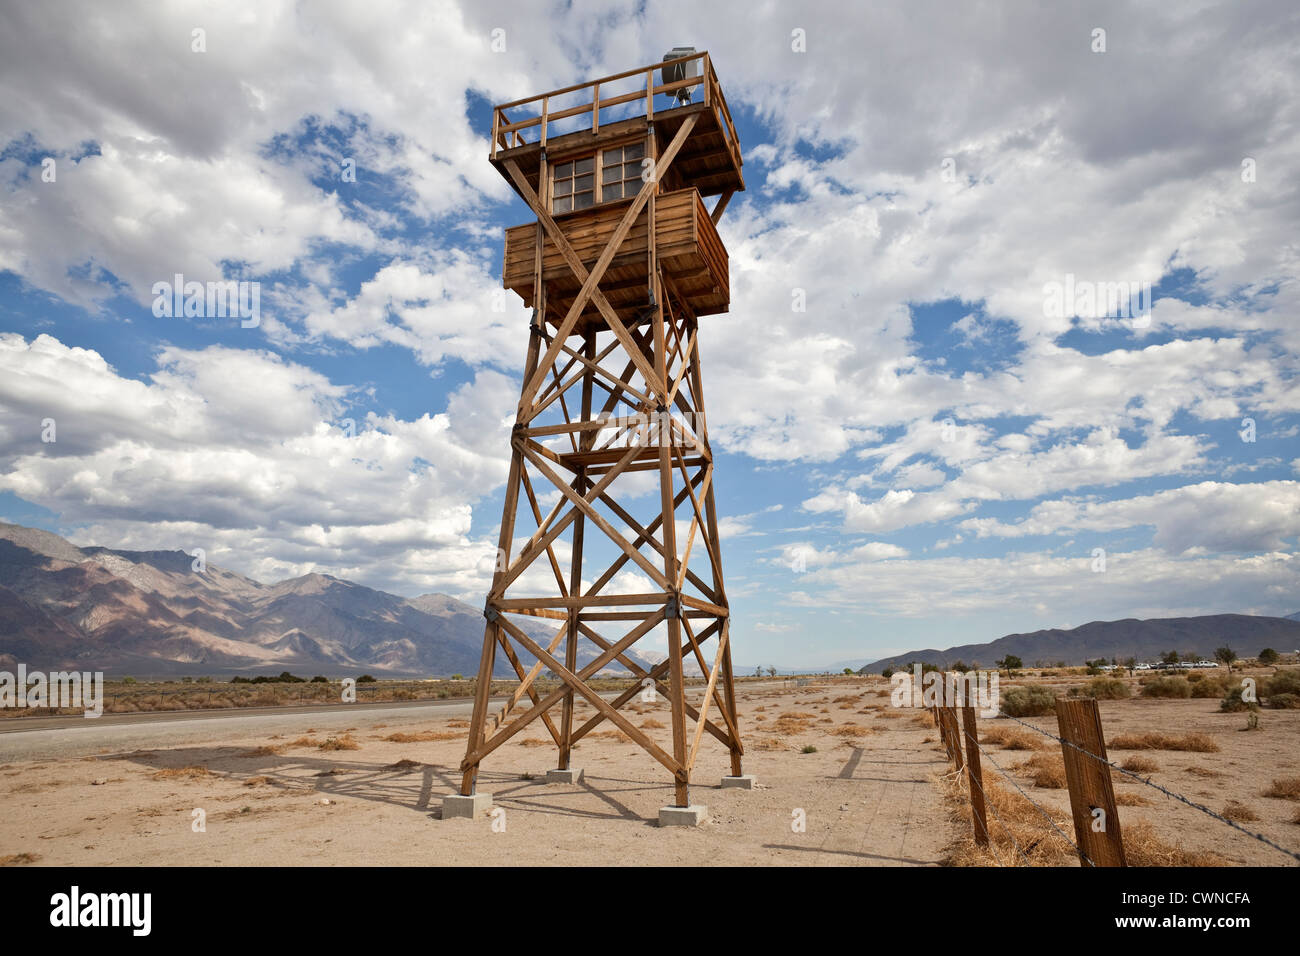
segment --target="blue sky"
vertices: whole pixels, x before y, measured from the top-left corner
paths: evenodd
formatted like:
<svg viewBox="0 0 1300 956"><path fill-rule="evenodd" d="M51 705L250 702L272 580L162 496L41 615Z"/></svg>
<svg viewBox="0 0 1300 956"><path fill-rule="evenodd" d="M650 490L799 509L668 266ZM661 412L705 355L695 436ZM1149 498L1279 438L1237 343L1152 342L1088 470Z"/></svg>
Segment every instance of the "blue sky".
<svg viewBox="0 0 1300 956"><path fill-rule="evenodd" d="M487 161L490 105L641 65L686 42L711 52L744 148L747 191L733 200L719 228L732 260L732 312L702 320L702 354L738 662L815 666L1101 619L1227 612L1285 614L1297 611L1300 433L1295 222L1300 221L1296 17L1283 3L1211 4L1196 12L1104 3L1083 13L1012 4L1002 13L886 3L849 22L834 5L714 7L680 4L552 5L440 3L300 8L290 4L189 5L8 11L0 35L0 517L114 548L205 548L209 561L268 581L319 570L406 595L438 590L481 604L498 528L528 315L512 294L497 312L503 228L532 218ZM261 324L154 316L150 287L175 275L261 282ZM1149 283L1153 308L1138 319L1049 307L1050 286ZM57 421L58 441L40 442L44 419Z"/></svg>

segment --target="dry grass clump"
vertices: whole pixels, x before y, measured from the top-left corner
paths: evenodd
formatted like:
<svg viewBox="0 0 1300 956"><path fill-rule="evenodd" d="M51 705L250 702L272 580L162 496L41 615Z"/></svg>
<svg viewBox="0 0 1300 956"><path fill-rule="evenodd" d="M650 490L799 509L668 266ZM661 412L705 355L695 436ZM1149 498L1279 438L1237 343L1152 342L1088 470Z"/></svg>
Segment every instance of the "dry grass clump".
<svg viewBox="0 0 1300 956"><path fill-rule="evenodd" d="M244 781L244 786L249 787L264 785L268 785L272 782L270 777L263 775L260 775L251 777Z"/></svg>
<svg viewBox="0 0 1300 956"><path fill-rule="evenodd" d="M521 739L516 741L517 744L524 747L539 747L548 745L549 741L539 738L532 737Z"/></svg>
<svg viewBox="0 0 1300 956"><path fill-rule="evenodd" d="M324 741L318 745L320 750L325 751L352 751L360 749L360 745L349 733L345 733L338 737L329 737Z"/></svg>
<svg viewBox="0 0 1300 956"><path fill-rule="evenodd" d="M1263 796L1283 799L1300 800L1300 777L1274 778L1269 788L1262 793Z"/></svg>
<svg viewBox="0 0 1300 956"><path fill-rule="evenodd" d="M465 735L456 732L444 731L422 731L413 733L400 732L394 733L382 738L385 742L404 743L427 742L460 739Z"/></svg>
<svg viewBox="0 0 1300 956"><path fill-rule="evenodd" d="M1220 814L1227 819L1236 822L1245 822L1258 821L1259 817L1251 808L1235 800L1229 800Z"/></svg>
<svg viewBox="0 0 1300 956"><path fill-rule="evenodd" d="M1188 850L1181 845L1168 844L1156 836L1154 826L1146 821L1125 822L1122 826L1122 836L1127 864L1131 867L1222 867L1232 865L1230 861L1212 852Z"/></svg>
<svg viewBox="0 0 1300 956"><path fill-rule="evenodd" d="M898 719L903 717L906 715L899 709L882 709L876 716L886 719Z"/></svg>
<svg viewBox="0 0 1300 956"><path fill-rule="evenodd" d="M1211 737L1203 733L1193 733L1177 736L1154 732L1139 734L1127 734L1119 735L1109 742L1110 749L1127 750L1158 750L1204 752L1219 752L1220 748Z"/></svg>
<svg viewBox="0 0 1300 956"><path fill-rule="evenodd" d="M262 745L239 755L242 757L261 757L278 755L282 753L283 745Z"/></svg>
<svg viewBox="0 0 1300 956"><path fill-rule="evenodd" d="M641 729L661 729L666 726L664 723L654 718L649 718L641 723Z"/></svg>
<svg viewBox="0 0 1300 956"><path fill-rule="evenodd" d="M302 736L291 742L281 745L285 748L315 747L319 745L319 741L312 737Z"/></svg>
<svg viewBox="0 0 1300 956"><path fill-rule="evenodd" d="M385 769L392 771L404 771L414 769L423 765L419 762L405 758L401 758L393 764L387 765Z"/></svg>
<svg viewBox="0 0 1300 956"><path fill-rule="evenodd" d="M980 735L980 742L995 744L1000 746L1007 750L1026 750L1035 751L1045 749L1045 744L1042 739L1027 730L1005 726L995 726Z"/></svg>
<svg viewBox="0 0 1300 956"><path fill-rule="evenodd" d="M971 831L966 782L957 774L943 782L948 809L965 835L950 848L947 863L954 866L1049 866L1078 867L1080 862L1073 845L1060 834L1073 834L1073 824L1068 816L1046 807L1039 809L1023 796L986 777L985 788L989 828L990 848L981 848L975 844ZM1169 844L1157 837L1151 824L1141 820L1124 823L1122 832L1128 866L1169 867L1215 867L1232 865L1225 858L1211 852L1186 850L1183 846ZM1048 825L1042 814L1047 812L1061 832Z"/></svg>
<svg viewBox="0 0 1300 956"><path fill-rule="evenodd" d="M801 720L810 720L816 718L815 714L803 711L792 711L785 711L779 716L784 719Z"/></svg>
<svg viewBox="0 0 1300 956"><path fill-rule="evenodd" d="M586 735L589 739L605 739L627 741L631 739L621 729L614 729L610 730L593 732Z"/></svg>
<svg viewBox="0 0 1300 956"><path fill-rule="evenodd" d="M1159 765L1153 760L1149 758L1137 755L1133 755L1125 759L1121 765L1122 769L1135 773L1150 773L1159 770Z"/></svg>
<svg viewBox="0 0 1300 956"><path fill-rule="evenodd" d="M1139 794L1124 791L1115 793L1115 801L1117 806L1150 806L1152 802Z"/></svg>
<svg viewBox="0 0 1300 956"><path fill-rule="evenodd" d="M790 736L808 732L812 725L808 720L794 719L785 715L783 715L776 720L769 732L784 736Z"/></svg>
<svg viewBox="0 0 1300 956"><path fill-rule="evenodd" d="M21 865L33 863L40 859L40 855L23 851L22 853L13 854L0 857L0 866L8 866Z"/></svg>
<svg viewBox="0 0 1300 956"><path fill-rule="evenodd" d="M761 751L775 751L784 749L785 745L781 740L771 737L759 738L746 742L749 749Z"/></svg>
<svg viewBox="0 0 1300 956"><path fill-rule="evenodd" d="M1062 833L1071 833L1073 825L1069 817L1045 807L1042 812L1022 795L1001 785L986 775L984 781L990 844L988 848L976 846L971 831L971 820L967 784L962 775L952 775L943 782L948 807L965 835L950 848L947 863L954 866L1078 866L1078 858L1072 846L1042 817L1045 811Z"/></svg>
<svg viewBox="0 0 1300 956"><path fill-rule="evenodd" d="M829 731L831 735L844 738L860 738L868 736L876 732L870 728L862 726L857 724L847 723L834 728Z"/></svg>
<svg viewBox="0 0 1300 956"><path fill-rule="evenodd" d="M193 765L180 768L166 768L156 771L151 775L153 779L199 779L216 776L205 767Z"/></svg>
<svg viewBox="0 0 1300 956"><path fill-rule="evenodd" d="M833 699L832 703L840 704L843 703L855 703L859 700L858 695L844 695Z"/></svg>
<svg viewBox="0 0 1300 956"><path fill-rule="evenodd" d="M450 728L467 728L470 726L470 722L465 720L455 719L457 720L449 720L446 725Z"/></svg>
<svg viewBox="0 0 1300 956"><path fill-rule="evenodd" d="M1037 753L1014 767L1016 771L1032 778L1036 787L1047 789L1064 789L1068 785L1063 758L1059 754L1049 753Z"/></svg>
<svg viewBox="0 0 1300 956"><path fill-rule="evenodd" d="M1202 777L1217 777L1222 776L1222 773L1213 769L1199 766L1192 766L1185 769L1185 772Z"/></svg>

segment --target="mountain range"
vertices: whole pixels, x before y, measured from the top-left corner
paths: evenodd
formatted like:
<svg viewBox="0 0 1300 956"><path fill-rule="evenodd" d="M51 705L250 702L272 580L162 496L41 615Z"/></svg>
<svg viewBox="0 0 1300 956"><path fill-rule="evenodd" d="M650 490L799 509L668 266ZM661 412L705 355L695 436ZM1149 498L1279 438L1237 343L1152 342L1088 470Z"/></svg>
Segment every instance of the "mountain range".
<svg viewBox="0 0 1300 956"><path fill-rule="evenodd" d="M1300 614L1287 618L1229 614L1192 617L1091 622L1072 629L1051 629L1008 635L988 643L960 645L942 650L929 648L911 651L870 662L860 669L860 673L878 673L885 667L898 667L912 661L946 667L958 661L988 667L1009 654L1019 657L1027 667L1039 661L1048 666L1055 663L1078 664L1099 658L1123 660L1131 656L1140 661L1154 661L1167 651L1174 650L1213 659L1215 648L1227 645L1243 658L1253 656L1267 646L1285 654L1300 647Z"/></svg>
<svg viewBox="0 0 1300 956"><path fill-rule="evenodd" d="M0 668L11 670L19 662L41 670L72 668L103 671L110 675L150 675L276 673L286 669L343 677L369 671L379 677L469 675L477 673L485 628L481 609L437 592L408 599L317 572L268 585L210 564L195 572L193 557L182 551L131 551L75 546L55 533L0 522ZM514 620L536 640L555 633L551 621ZM585 640L579 644L579 664L590 661L598 651ZM500 676L515 676L500 653L495 671ZM527 668L534 659L521 651L519 657Z"/></svg>

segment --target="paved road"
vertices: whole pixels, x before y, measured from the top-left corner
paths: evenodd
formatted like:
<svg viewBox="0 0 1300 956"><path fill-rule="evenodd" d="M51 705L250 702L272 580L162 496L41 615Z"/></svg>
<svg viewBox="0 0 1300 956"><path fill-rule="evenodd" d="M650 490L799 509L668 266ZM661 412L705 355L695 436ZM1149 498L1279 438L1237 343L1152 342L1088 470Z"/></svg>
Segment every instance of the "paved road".
<svg viewBox="0 0 1300 956"><path fill-rule="evenodd" d="M69 717L10 718L0 721L0 762L91 755L107 748L114 751L168 747L241 735L258 736L301 732L310 726L325 732L358 725L358 721L399 719L404 723L433 718L469 716L472 709L472 698L434 701L409 701L252 708L237 710L106 714L99 718Z"/></svg>
<svg viewBox="0 0 1300 956"><path fill-rule="evenodd" d="M106 714L96 719L79 716L22 717L0 719L0 764L20 760L83 756L97 753L169 747L235 736L269 736L273 734L300 734L309 726L326 733L358 725L363 720L414 722L436 718L470 717L473 703L471 698L445 700L342 703L200 711L182 711ZM743 689L782 685L781 681L744 684ZM600 695L610 700L619 695L612 691ZM492 698L498 704L507 697Z"/></svg>

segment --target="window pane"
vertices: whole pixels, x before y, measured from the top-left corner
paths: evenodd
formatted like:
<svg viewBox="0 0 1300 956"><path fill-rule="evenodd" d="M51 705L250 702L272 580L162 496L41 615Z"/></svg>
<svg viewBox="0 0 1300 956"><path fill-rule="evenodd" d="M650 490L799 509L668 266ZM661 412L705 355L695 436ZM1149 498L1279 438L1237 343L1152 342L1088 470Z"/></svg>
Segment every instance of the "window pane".
<svg viewBox="0 0 1300 956"><path fill-rule="evenodd" d="M555 176L557 179L564 178L571 178L573 171L573 163L559 164L555 168Z"/></svg>
<svg viewBox="0 0 1300 956"><path fill-rule="evenodd" d="M582 160L577 160L574 164L577 174L590 173L593 169L594 158L590 157Z"/></svg>
<svg viewBox="0 0 1300 956"><path fill-rule="evenodd" d="M606 184L602 189L602 197L604 201L608 201L622 198L624 194L622 184L620 183Z"/></svg>
<svg viewBox="0 0 1300 956"><path fill-rule="evenodd" d="M622 167L617 165L607 165L603 168L602 175L602 183L618 182L623 178Z"/></svg>
<svg viewBox="0 0 1300 956"><path fill-rule="evenodd" d="M572 210L572 197L555 198L553 211L557 213L566 212Z"/></svg>
<svg viewBox="0 0 1300 956"><path fill-rule="evenodd" d="M554 194L557 196L566 196L572 193L572 188L573 184L570 178L565 180L557 180L554 185Z"/></svg>
<svg viewBox="0 0 1300 956"><path fill-rule="evenodd" d="M590 192L577 194L573 197L575 205L574 208L579 210L591 207L594 203L593 194Z"/></svg>
<svg viewBox="0 0 1300 956"><path fill-rule="evenodd" d="M574 181L574 192L590 191L593 187L594 178L592 175L578 176Z"/></svg>
<svg viewBox="0 0 1300 956"><path fill-rule="evenodd" d="M624 160L641 159L644 153L644 148L643 144L638 143L629 145L623 148L623 156Z"/></svg>
<svg viewBox="0 0 1300 956"><path fill-rule="evenodd" d="M638 160L623 167L623 174L622 178L626 180L641 180L642 168L640 161Z"/></svg>

